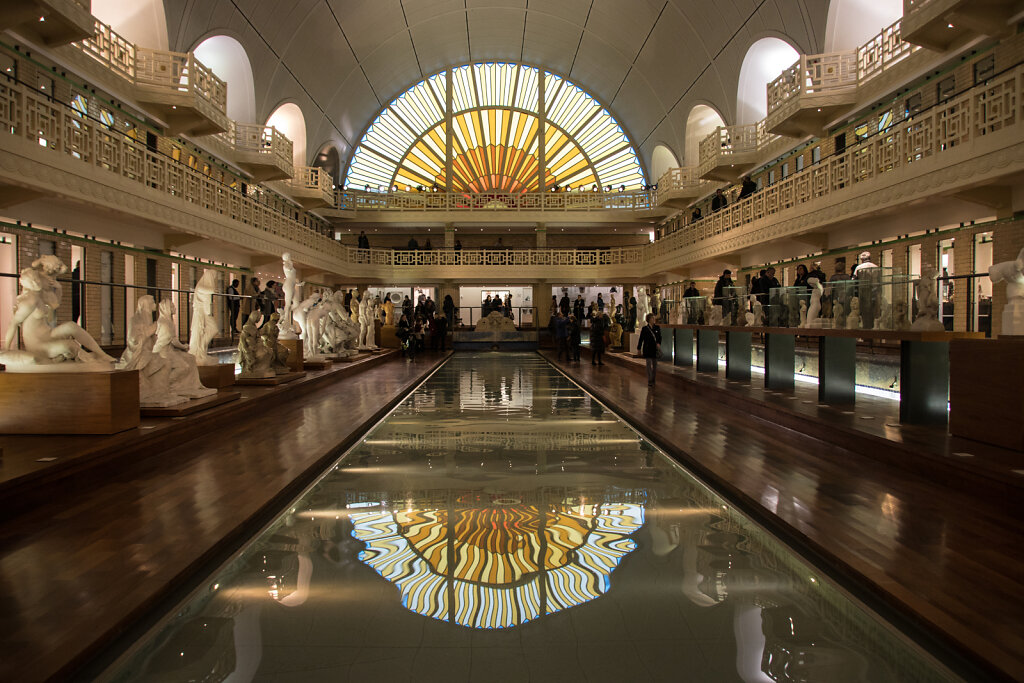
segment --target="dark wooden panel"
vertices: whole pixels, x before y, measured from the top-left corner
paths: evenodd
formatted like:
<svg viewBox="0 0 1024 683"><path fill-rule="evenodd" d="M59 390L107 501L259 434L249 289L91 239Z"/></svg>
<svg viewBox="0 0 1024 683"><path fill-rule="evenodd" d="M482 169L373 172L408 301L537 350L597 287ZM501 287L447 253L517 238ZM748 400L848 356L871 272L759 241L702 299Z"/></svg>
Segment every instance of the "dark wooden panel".
<svg viewBox="0 0 1024 683"><path fill-rule="evenodd" d="M991 340L956 340L950 344L950 405L949 428L951 433L974 440L1017 450L1024 450L1024 339L999 339Z"/></svg>
<svg viewBox="0 0 1024 683"><path fill-rule="evenodd" d="M139 387L138 372L134 370L119 370L110 372L68 373L22 373L0 372L0 434L111 434L134 428L139 425Z"/></svg>

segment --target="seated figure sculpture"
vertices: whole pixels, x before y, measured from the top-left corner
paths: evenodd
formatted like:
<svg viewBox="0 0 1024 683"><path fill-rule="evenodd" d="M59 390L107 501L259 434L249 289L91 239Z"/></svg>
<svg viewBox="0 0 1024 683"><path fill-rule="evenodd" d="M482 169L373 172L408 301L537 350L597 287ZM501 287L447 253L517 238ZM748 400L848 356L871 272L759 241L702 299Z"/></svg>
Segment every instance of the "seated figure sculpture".
<svg viewBox="0 0 1024 683"><path fill-rule="evenodd" d="M285 374L291 371L286 363L291 350L279 343L279 338L280 330L279 326L280 316L278 312L274 312L261 330L262 333L261 338L263 344L272 355L271 367L276 374Z"/></svg>
<svg viewBox="0 0 1024 683"><path fill-rule="evenodd" d="M200 379L197 366L197 359L189 353L189 347L180 342L176 335L177 323L174 316L175 302L170 299L164 299L159 305L159 315L156 325L156 338L152 352L166 361L169 371L169 387L170 393L192 399L206 397L217 393L217 389L204 387Z"/></svg>
<svg viewBox="0 0 1024 683"><path fill-rule="evenodd" d="M157 340L157 324L153 316L157 309L154 298L149 295L143 295L137 300L136 311L128 323L126 347L117 365L117 369L126 370L137 370L139 375L140 407L167 407L185 403L189 397L175 393L171 387L171 365L168 360L155 351Z"/></svg>
<svg viewBox="0 0 1024 683"><path fill-rule="evenodd" d="M494 311L484 318L478 321L475 326L474 331L479 332L512 332L516 331L514 322L510 319L504 316L498 311Z"/></svg>
<svg viewBox="0 0 1024 683"><path fill-rule="evenodd" d="M993 283L1006 282L1006 303L1002 311L1000 336L1013 336L1024 335L1024 248L1022 248L1016 260L1003 262L994 265L989 268L989 275Z"/></svg>
<svg viewBox="0 0 1024 683"><path fill-rule="evenodd" d="M16 299L14 313L4 341L4 350L0 352L0 362L7 366L8 371L35 372L74 372L111 370L114 359L105 353L91 336L75 322L54 323L54 314L61 301L61 287L55 277L67 271L67 266L54 255L44 255L20 272L19 281L23 290ZM19 328L21 330L24 349L18 350L15 344Z"/></svg>
<svg viewBox="0 0 1024 683"><path fill-rule="evenodd" d="M911 330L918 331L941 331L945 329L939 318L939 303L936 279L939 273L933 268L928 268L922 272L918 288L918 314L911 326Z"/></svg>
<svg viewBox="0 0 1024 683"><path fill-rule="evenodd" d="M255 310L247 318L239 337L237 358L241 369L239 379L262 379L275 377L276 373L271 366L273 360L272 353L264 344L261 338L258 324L262 316L261 311Z"/></svg>

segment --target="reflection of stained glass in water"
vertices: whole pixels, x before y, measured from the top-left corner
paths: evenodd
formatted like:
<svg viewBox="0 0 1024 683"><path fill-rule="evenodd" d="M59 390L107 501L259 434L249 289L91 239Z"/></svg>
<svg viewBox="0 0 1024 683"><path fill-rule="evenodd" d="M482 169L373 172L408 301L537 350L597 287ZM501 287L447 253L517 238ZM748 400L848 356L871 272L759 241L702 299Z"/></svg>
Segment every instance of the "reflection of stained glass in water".
<svg viewBox="0 0 1024 683"><path fill-rule="evenodd" d="M481 628L508 628L594 599L608 591L610 575L622 558L637 546L628 536L643 525L643 507L630 504L543 507L523 505L491 506L456 509L451 520L446 509L352 513L355 538L367 544L358 557L401 590L403 605L414 612L465 626Z"/></svg>

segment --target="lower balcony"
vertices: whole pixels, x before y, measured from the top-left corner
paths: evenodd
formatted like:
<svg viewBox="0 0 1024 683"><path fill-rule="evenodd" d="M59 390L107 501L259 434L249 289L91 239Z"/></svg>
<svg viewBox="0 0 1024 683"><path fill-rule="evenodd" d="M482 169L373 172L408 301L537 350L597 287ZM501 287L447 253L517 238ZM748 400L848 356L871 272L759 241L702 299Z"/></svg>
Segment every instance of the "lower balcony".
<svg viewBox="0 0 1024 683"><path fill-rule="evenodd" d="M718 127L700 142L699 153L700 161L699 172L702 179L734 183L756 165L759 159L758 131L762 124L751 124L739 126Z"/></svg>
<svg viewBox="0 0 1024 683"><path fill-rule="evenodd" d="M960 44L981 36L998 36L1011 29L1006 24L1022 9L1019 0L904 0L904 14L902 24L903 39L908 42L938 51L945 51L955 44Z"/></svg>
<svg viewBox="0 0 1024 683"><path fill-rule="evenodd" d="M0 3L0 30L15 29L39 38L46 45L55 47L91 37L94 31L94 18L91 13L91 0L17 0Z"/></svg>
<svg viewBox="0 0 1024 683"><path fill-rule="evenodd" d="M293 177L293 143L273 127L256 124L239 123L231 121L227 132L217 137L223 144L228 158L258 182L287 179Z"/></svg>

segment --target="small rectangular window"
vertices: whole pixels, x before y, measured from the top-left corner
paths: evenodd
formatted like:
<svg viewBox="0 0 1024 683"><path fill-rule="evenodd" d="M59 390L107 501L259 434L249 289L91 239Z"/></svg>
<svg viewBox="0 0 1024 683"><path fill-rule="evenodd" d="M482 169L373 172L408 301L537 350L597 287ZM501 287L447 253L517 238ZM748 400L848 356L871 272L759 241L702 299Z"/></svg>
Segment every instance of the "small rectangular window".
<svg viewBox="0 0 1024 683"><path fill-rule="evenodd" d="M786 179L789 175L789 166L788 162L782 165L782 179Z"/></svg>
<svg viewBox="0 0 1024 683"><path fill-rule="evenodd" d="M796 157L796 171L799 172L803 170L804 166L804 155L799 155L801 156Z"/></svg>
<svg viewBox="0 0 1024 683"><path fill-rule="evenodd" d="M812 151L812 163L816 163L820 162L821 158L821 147L815 147Z"/></svg>
<svg viewBox="0 0 1024 683"><path fill-rule="evenodd" d="M769 171L769 175L768 182L769 186L773 185L775 182L776 171L773 169Z"/></svg>
<svg viewBox="0 0 1024 683"><path fill-rule="evenodd" d="M974 76L975 84L980 83L990 78L994 75L995 65L994 55L989 55L977 61L974 65Z"/></svg>
<svg viewBox="0 0 1024 683"><path fill-rule="evenodd" d="M954 96L956 89L956 81L955 76L951 76L937 83L937 95L938 101L942 101Z"/></svg>
<svg viewBox="0 0 1024 683"><path fill-rule="evenodd" d="M908 97L905 102L905 113L907 117L915 115L922 110L922 98L921 93L917 93Z"/></svg>

